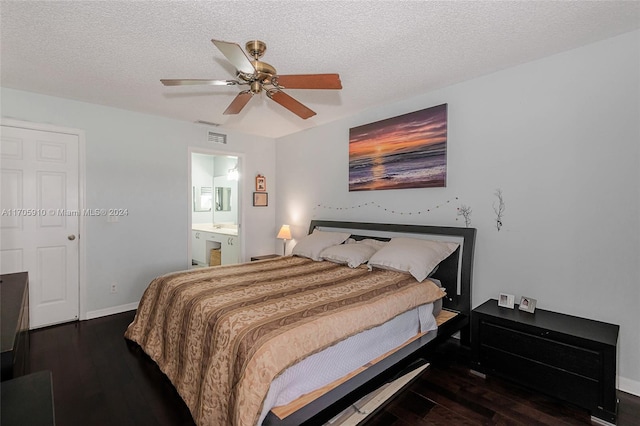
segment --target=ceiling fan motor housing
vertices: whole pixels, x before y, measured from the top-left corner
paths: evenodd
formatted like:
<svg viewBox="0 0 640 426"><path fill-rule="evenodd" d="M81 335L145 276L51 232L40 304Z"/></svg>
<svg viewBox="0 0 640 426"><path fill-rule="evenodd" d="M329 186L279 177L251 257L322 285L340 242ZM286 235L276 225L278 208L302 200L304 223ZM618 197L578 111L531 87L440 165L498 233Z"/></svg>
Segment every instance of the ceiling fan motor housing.
<svg viewBox="0 0 640 426"><path fill-rule="evenodd" d="M262 84L270 84L273 76L277 75L276 69L270 64L260 61L259 58L263 56L267 48L266 43L259 40L254 40L246 43L245 48L249 55L255 59L251 63L255 69L255 71L252 76L247 76L246 80L251 83L251 89L253 93L259 93L262 88L257 84L255 84L256 80Z"/></svg>
<svg viewBox="0 0 640 426"><path fill-rule="evenodd" d="M254 78L264 83L264 84L268 84L271 82L271 78L277 74L276 69L269 64L256 60L251 62L255 69Z"/></svg>

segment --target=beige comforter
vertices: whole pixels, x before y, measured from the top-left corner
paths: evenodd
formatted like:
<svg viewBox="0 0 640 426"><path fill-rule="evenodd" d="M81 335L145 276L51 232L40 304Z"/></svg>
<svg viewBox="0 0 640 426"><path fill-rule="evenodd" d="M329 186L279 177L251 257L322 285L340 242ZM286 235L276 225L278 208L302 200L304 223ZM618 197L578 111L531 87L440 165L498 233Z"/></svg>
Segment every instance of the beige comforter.
<svg viewBox="0 0 640 426"><path fill-rule="evenodd" d="M285 369L302 359L354 334L381 324L416 306L434 301L445 294L429 280L419 283L408 274L379 270L369 271L364 267L353 269L330 262L317 262L298 257L283 257L271 260L173 273L154 279L144 294L134 320L126 332L125 337L138 343L168 377L189 408L197 425L256 425L270 382Z"/></svg>

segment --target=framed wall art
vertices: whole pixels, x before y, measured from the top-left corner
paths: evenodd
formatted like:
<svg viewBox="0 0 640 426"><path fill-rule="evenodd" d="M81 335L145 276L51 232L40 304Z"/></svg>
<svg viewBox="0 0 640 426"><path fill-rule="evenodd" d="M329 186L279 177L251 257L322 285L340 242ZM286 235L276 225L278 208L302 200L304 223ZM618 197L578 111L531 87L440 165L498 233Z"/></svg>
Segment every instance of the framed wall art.
<svg viewBox="0 0 640 426"><path fill-rule="evenodd" d="M439 187L446 187L447 163L447 104L440 105L357 127L351 128L349 132L349 191L384 190L395 189Z"/></svg>
<svg viewBox="0 0 640 426"><path fill-rule="evenodd" d="M264 192L254 192L253 195L253 206L260 206L258 207L268 206L268 193Z"/></svg>
<svg viewBox="0 0 640 426"><path fill-rule="evenodd" d="M266 178L263 176L259 174L256 177L256 191L259 192L265 192L266 190Z"/></svg>

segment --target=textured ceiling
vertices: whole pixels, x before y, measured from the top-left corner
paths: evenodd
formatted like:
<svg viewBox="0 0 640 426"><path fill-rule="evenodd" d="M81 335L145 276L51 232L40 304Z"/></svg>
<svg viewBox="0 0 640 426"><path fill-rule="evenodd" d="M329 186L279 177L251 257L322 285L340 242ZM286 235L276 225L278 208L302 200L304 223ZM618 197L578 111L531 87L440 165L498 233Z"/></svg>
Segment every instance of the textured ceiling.
<svg viewBox="0 0 640 426"><path fill-rule="evenodd" d="M498 2L494 1L452 2L426 1L136 1L0 1L1 86L190 121L202 120L221 124L223 128L275 138L358 113L367 108L405 98L640 28L640 3L636 1L545 2L531 1ZM344 87L341 91L287 90L289 94L318 113L304 121L264 96L254 97L238 116L226 116L222 113L240 90L234 86L163 87L160 78L234 79L234 69L211 42L212 38L236 42L242 46L253 38L265 41L268 47L263 60L275 66L280 74L315 73L339 73Z"/></svg>

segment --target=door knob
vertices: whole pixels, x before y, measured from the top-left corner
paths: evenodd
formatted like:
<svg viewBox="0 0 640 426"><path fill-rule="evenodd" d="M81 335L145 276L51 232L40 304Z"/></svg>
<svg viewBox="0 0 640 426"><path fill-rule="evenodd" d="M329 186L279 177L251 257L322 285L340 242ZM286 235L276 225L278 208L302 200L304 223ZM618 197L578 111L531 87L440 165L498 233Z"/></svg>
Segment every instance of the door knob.
<svg viewBox="0 0 640 426"><path fill-rule="evenodd" d="M76 236L72 234L73 235L69 235L68 238L67 236L68 240L72 241L75 240Z"/></svg>

